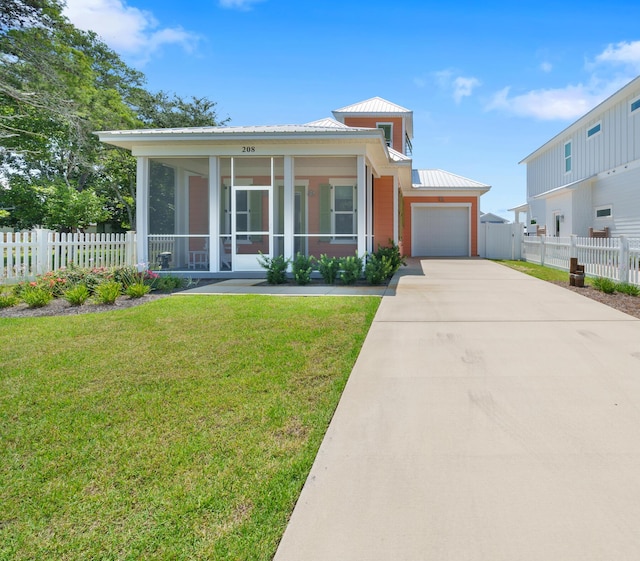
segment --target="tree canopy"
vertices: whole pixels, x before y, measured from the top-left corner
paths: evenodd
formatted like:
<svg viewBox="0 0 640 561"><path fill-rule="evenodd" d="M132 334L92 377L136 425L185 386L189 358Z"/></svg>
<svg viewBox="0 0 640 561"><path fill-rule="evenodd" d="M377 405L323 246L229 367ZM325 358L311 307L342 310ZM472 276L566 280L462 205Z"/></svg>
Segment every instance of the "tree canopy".
<svg viewBox="0 0 640 561"><path fill-rule="evenodd" d="M27 229L37 225L63 229L81 229L92 223L110 221L122 228L134 228L135 178L135 161L127 151L101 145L93 131L104 130L219 125L215 102L205 98L184 99L178 95L145 90L145 75L129 66L94 33L77 29L62 13L62 0L4 0L0 5L0 212L0 225Z"/></svg>

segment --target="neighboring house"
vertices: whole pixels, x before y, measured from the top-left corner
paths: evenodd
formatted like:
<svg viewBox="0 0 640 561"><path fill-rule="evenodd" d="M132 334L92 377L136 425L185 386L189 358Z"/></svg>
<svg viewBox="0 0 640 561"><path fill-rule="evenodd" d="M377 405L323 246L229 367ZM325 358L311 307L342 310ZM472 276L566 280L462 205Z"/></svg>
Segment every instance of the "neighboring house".
<svg viewBox="0 0 640 561"><path fill-rule="evenodd" d="M178 271L239 272L260 270L258 255L292 257L296 254L340 256L361 255L393 242L400 244L406 256L477 256L479 197L491 187L438 170L412 170L413 112L378 97L334 111L333 117L302 125L185 128L111 131L98 133L101 141L130 150L137 159L137 190L138 260Z"/></svg>
<svg viewBox="0 0 640 561"><path fill-rule="evenodd" d="M480 218L480 223L505 224L510 222L508 220L492 213L481 213Z"/></svg>
<svg viewBox="0 0 640 561"><path fill-rule="evenodd" d="M549 236L588 235L592 232L613 236L626 235L640 237L640 78L639 76L523 160L527 167L527 224L534 224ZM512 210L523 211L526 207L522 206Z"/></svg>

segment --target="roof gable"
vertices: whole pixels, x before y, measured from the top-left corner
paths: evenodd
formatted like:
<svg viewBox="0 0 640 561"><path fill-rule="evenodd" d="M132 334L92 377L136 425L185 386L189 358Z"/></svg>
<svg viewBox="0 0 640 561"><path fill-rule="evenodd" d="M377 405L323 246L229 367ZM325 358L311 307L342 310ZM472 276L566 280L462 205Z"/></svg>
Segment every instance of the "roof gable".
<svg viewBox="0 0 640 561"><path fill-rule="evenodd" d="M377 114L396 114L405 113L410 114L412 111L403 107L393 103L380 97L375 97L332 111L333 115L340 114L352 114L356 113Z"/></svg>

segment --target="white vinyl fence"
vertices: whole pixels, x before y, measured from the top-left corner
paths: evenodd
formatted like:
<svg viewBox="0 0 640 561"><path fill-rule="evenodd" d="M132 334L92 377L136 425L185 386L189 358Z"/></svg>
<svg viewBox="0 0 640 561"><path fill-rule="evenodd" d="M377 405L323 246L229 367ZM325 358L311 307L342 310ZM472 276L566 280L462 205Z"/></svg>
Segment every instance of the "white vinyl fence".
<svg viewBox="0 0 640 561"><path fill-rule="evenodd" d="M60 233L42 229L32 231L13 233L0 233L0 281L17 281L59 269L63 267L74 266L82 268L132 266L136 264L136 236L134 231L123 234L106 234Z"/></svg>
<svg viewBox="0 0 640 561"><path fill-rule="evenodd" d="M481 223L479 227L478 250L480 256L489 259L521 260L523 230L523 225L517 223L509 224L487 223Z"/></svg>
<svg viewBox="0 0 640 561"><path fill-rule="evenodd" d="M623 236L615 238L584 238L573 235L568 237L524 236L522 258L527 261L568 271L570 257L577 257L578 263L584 265L586 275L594 277L605 277L620 282L625 282L636 285L640 285L640 238L628 238Z"/></svg>

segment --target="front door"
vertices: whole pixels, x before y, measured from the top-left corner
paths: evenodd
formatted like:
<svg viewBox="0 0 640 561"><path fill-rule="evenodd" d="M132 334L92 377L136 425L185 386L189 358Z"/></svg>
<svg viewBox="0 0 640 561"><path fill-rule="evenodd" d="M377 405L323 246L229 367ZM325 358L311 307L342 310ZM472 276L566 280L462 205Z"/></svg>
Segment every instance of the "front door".
<svg viewBox="0 0 640 561"><path fill-rule="evenodd" d="M271 187L234 186L232 192L232 206L231 210L232 222L232 262L234 271L258 271L262 269L258 260L261 254L272 258L273 231L271 218L273 214L272 204Z"/></svg>

